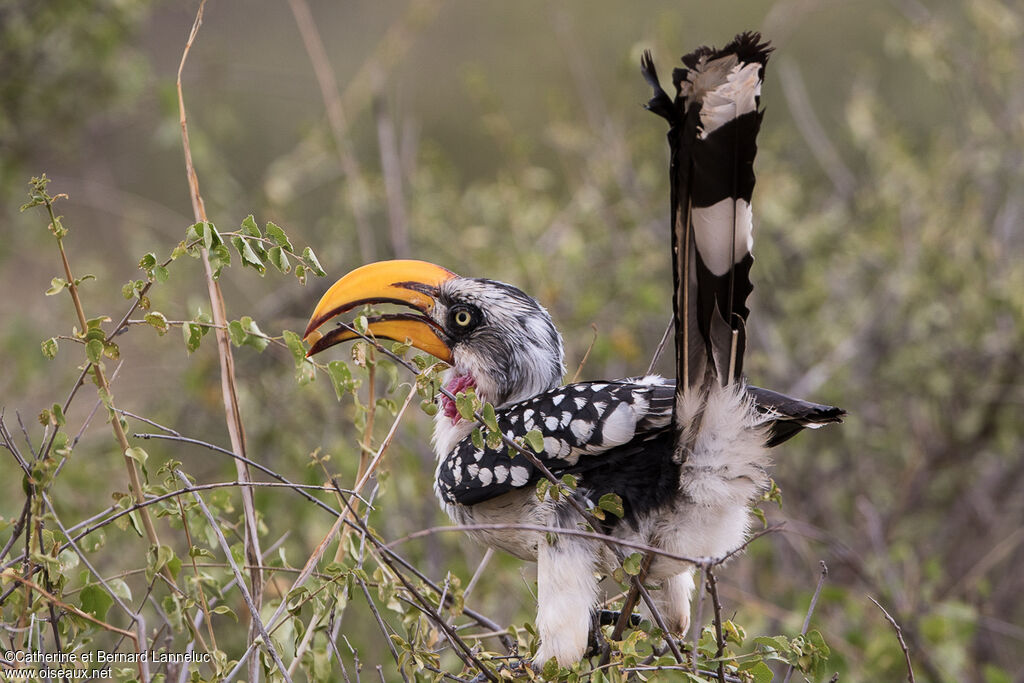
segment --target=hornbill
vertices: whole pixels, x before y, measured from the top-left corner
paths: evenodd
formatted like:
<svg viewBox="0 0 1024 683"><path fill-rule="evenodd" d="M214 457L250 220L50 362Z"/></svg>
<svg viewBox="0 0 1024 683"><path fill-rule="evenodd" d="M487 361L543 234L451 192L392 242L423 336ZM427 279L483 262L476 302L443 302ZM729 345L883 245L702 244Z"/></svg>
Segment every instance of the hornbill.
<svg viewBox="0 0 1024 683"><path fill-rule="evenodd" d="M768 450L805 428L841 421L843 410L788 397L747 384L741 377L752 238L751 199L761 83L770 47L748 32L721 50L702 48L682 58L686 68L674 70L675 99L661 89L649 53L642 60L643 73L655 94L646 107L670 121L676 381L655 375L563 385L563 339L542 305L512 285L487 279L461 277L440 266L413 260L384 261L363 266L340 278L321 298L305 331L310 355L359 336L347 325L322 334L317 329L333 318L365 304L399 304L415 311L370 317L367 331L376 337L407 342L451 365L442 380L452 395L474 386L477 397L495 406L499 430L513 440L540 429L544 447L537 457L556 477L571 473L577 478L576 501L592 504L610 492L622 499L623 517L607 516L604 532L690 558L721 556L742 545L748 528L748 505L767 485ZM578 661L585 653L598 591L596 572L619 566L607 544L592 539L517 529L517 525L573 529L583 520L565 497L538 499L535 485L542 475L524 455L472 441L475 421L463 419L450 398L442 395L434 426L435 490L445 511L458 525L503 524L504 529L470 531L481 542L538 563L538 664L554 656L563 665ZM670 630L681 635L688 628L693 565L656 556L645 580L661 587L651 595Z"/></svg>

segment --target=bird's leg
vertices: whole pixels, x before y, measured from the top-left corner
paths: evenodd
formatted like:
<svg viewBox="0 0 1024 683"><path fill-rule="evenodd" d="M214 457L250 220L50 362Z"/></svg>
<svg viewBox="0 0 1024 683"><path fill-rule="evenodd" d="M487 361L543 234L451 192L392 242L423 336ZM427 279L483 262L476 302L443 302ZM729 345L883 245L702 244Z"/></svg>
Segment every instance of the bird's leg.
<svg viewBox="0 0 1024 683"><path fill-rule="evenodd" d="M581 659L587 647L592 613L597 597L597 581L594 574L595 550L590 544L565 537L556 537L548 541L541 539L538 549L538 603L537 626L541 642L533 663L540 666L554 656L561 665L570 666Z"/></svg>

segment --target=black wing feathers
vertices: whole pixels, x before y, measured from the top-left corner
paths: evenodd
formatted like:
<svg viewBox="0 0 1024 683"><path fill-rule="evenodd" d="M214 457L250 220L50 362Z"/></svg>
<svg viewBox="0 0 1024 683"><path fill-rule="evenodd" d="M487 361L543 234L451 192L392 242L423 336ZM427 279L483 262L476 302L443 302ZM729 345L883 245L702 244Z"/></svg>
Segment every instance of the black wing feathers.
<svg viewBox="0 0 1024 683"><path fill-rule="evenodd" d="M520 438L535 427L545 436L545 450L536 455L554 475L577 474L594 501L607 492L617 493L635 514L662 504L678 484L678 463L674 457L671 421L676 384L665 379L645 380L621 380L610 382L585 382L563 386L502 409L497 414L499 428L509 438ZM477 448L467 437L441 462L437 474L438 493L448 502L472 505L535 483L542 476L523 454L510 454L506 448ZM840 421L845 413L839 408L808 402L749 385L746 391L769 426L768 447L784 442L804 428ZM629 405L633 427L624 433L621 421L612 429L613 418L624 403Z"/></svg>

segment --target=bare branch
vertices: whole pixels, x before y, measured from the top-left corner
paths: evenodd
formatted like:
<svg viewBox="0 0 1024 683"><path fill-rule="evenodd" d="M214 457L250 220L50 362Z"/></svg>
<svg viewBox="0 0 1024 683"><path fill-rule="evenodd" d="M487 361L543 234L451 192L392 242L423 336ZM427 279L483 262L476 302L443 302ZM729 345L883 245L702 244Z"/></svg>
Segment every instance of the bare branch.
<svg viewBox="0 0 1024 683"><path fill-rule="evenodd" d="M291 683L291 679L273 644L260 616L259 610L246 586L240 570L234 559L229 545L214 517L197 491L192 491L193 497L199 505L211 528L214 532L235 576L240 591L250 612L252 622L262 639L263 646L271 656L285 680ZM186 475L179 470L175 470L176 475L187 488L192 485ZM259 571L259 567L254 567L254 571Z"/></svg>
<svg viewBox="0 0 1024 683"><path fill-rule="evenodd" d="M905 660L908 674L907 677L908 683L915 683L915 678L908 648L903 636L902 629L892 616L888 613L882 605L871 596L867 596L869 600L877 606L894 629Z"/></svg>
<svg viewBox="0 0 1024 683"><path fill-rule="evenodd" d="M227 428L233 451L244 458L247 454L245 433L237 396L235 368L229 333L223 327L227 325L226 309L220 286L214 276L207 248L201 245L200 249L214 325L219 327L214 330L220 364L221 388ZM204 203L200 192L198 179L192 160L182 85L182 74L190 51L202 22L205 0L201 0L194 23L182 54L177 73L176 83L182 140L187 176L195 221L207 221ZM245 524L244 545L247 558L252 565L258 566L261 556L257 516L252 491L243 487L241 493ZM262 575L258 567L251 571L252 595L258 613L262 600L263 584ZM244 482L252 480L246 461L235 460L238 479ZM250 677L255 678L255 669L250 669ZM250 640L256 636L250 631Z"/></svg>

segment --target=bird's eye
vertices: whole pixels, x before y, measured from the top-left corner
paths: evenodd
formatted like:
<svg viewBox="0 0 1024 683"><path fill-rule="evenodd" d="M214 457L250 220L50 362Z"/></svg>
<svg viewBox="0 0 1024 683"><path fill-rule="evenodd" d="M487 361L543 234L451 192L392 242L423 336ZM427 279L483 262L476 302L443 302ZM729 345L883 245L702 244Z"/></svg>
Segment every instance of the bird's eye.
<svg viewBox="0 0 1024 683"><path fill-rule="evenodd" d="M474 329L480 322L481 318L479 310L470 305L461 304L451 307L448 318L448 326L453 334L458 334L467 333Z"/></svg>

